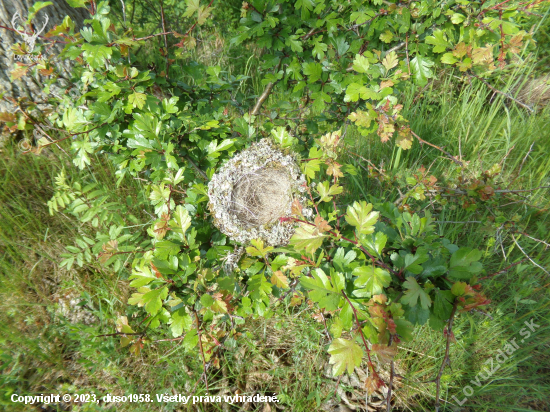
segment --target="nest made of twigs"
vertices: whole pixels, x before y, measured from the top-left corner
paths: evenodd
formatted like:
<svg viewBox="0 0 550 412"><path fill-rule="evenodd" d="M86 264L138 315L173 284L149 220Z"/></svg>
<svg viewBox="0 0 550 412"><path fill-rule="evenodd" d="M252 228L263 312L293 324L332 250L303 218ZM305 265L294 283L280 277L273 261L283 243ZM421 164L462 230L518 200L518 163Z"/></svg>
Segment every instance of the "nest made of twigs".
<svg viewBox="0 0 550 412"><path fill-rule="evenodd" d="M214 223L222 232L237 242L245 243L253 239L262 239L271 246L287 244L294 231L294 225L288 221L281 221L280 217L290 217L292 208L292 204L296 199L303 204L304 200L303 194L306 182L292 154L285 154L268 139L263 139L230 159L212 178L208 186L209 208L214 217Z"/></svg>

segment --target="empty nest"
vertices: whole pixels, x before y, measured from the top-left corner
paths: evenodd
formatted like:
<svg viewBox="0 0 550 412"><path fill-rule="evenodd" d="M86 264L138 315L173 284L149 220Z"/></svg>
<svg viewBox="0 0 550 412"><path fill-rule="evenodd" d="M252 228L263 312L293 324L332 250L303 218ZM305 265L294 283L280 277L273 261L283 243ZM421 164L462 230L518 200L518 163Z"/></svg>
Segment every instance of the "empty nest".
<svg viewBox="0 0 550 412"><path fill-rule="evenodd" d="M281 221L280 217L290 217L292 212L292 203L296 200L301 203L305 200L303 196L306 181L299 168L293 155L284 153L268 139L263 139L230 159L212 178L208 186L209 208L214 216L214 223L222 232L237 242L246 243L252 239L262 239L271 246L287 244L295 230L292 221Z"/></svg>

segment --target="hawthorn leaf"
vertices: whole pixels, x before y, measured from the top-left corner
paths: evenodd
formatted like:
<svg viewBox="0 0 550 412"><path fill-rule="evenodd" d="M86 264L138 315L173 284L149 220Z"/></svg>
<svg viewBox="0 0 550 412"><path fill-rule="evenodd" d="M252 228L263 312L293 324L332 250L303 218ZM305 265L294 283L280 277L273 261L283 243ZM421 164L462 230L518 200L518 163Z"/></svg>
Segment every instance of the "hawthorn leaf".
<svg viewBox="0 0 550 412"><path fill-rule="evenodd" d="M320 196L319 202L329 202L333 197L335 195L342 193L344 187L334 184L329 187L330 183L328 181L324 181L317 184L317 190Z"/></svg>
<svg viewBox="0 0 550 412"><path fill-rule="evenodd" d="M352 65L353 70L354 70L360 73L365 73L368 71L370 64L367 58L367 57L357 54L353 62L353 67Z"/></svg>
<svg viewBox="0 0 550 412"><path fill-rule="evenodd" d="M430 68L434 66L434 62L430 60L426 57L424 57L419 54L417 54L410 62L411 67L417 84L424 87L427 83L429 78L433 78L434 74Z"/></svg>
<svg viewBox="0 0 550 412"><path fill-rule="evenodd" d="M194 349L197 345L199 341L198 335L196 329L191 329L191 330L187 332L182 342L182 346L188 351Z"/></svg>
<svg viewBox="0 0 550 412"><path fill-rule="evenodd" d="M482 264L478 260L482 257L482 253L480 250L467 247L460 248L451 255L449 277L457 279L470 279L475 274L480 273L483 269Z"/></svg>
<svg viewBox="0 0 550 412"><path fill-rule="evenodd" d="M274 272L271 278L271 283L276 286L280 288L288 288L288 279L284 274L282 271L279 270Z"/></svg>
<svg viewBox="0 0 550 412"><path fill-rule="evenodd" d="M415 278L409 275L403 285L407 290L404 295L401 299L402 302L412 307L416 306L419 298L420 302L423 309L428 309L431 305L431 299L429 296L417 282Z"/></svg>
<svg viewBox="0 0 550 412"><path fill-rule="evenodd" d="M348 374L353 373L355 367L359 367L361 363L363 354L361 347L351 340L347 340L342 338L336 338L329 347L328 351L331 356L330 357L329 363L333 365L333 376L339 376L347 370Z"/></svg>
<svg viewBox="0 0 550 412"><path fill-rule="evenodd" d="M445 51L447 47L451 47L451 44L447 40L444 31L440 30L436 30L433 32L433 36L426 37L426 43L429 44L434 45L433 52L436 53L441 53Z"/></svg>
<svg viewBox="0 0 550 412"><path fill-rule="evenodd" d="M147 266L142 268L138 268L134 269L133 274L128 278L133 281L131 281L129 286L137 288L147 285L152 281L157 279L155 275L154 275Z"/></svg>
<svg viewBox="0 0 550 412"><path fill-rule="evenodd" d="M322 234L317 227L304 223L300 223L300 225L290 240L290 244L294 246L298 250L305 250L305 252L309 254L313 254L322 244L324 239L327 235Z"/></svg>
<svg viewBox="0 0 550 412"><path fill-rule="evenodd" d="M304 288L309 290L309 296L313 301L318 303L320 307L329 311L336 310L338 307L342 297L340 291L344 285L342 281L344 276L336 274L334 285L333 285L322 269L319 268L311 272L311 278L307 276L302 276L300 279L300 283Z"/></svg>
<svg viewBox="0 0 550 412"><path fill-rule="evenodd" d="M396 66L397 66L398 62L398 58L396 53L395 52L395 51L390 52L392 53L387 54L383 60L382 61L382 65L386 68L386 72L387 72Z"/></svg>
<svg viewBox="0 0 550 412"><path fill-rule="evenodd" d="M171 318L172 319L170 327L173 337L177 337L181 336L184 330L189 330L192 325L192 320L190 316L186 313L184 308L181 308L176 311L172 313Z"/></svg>
<svg viewBox="0 0 550 412"><path fill-rule="evenodd" d="M257 257L261 257L262 258L266 256L266 254L273 250L274 248L270 246L266 247L264 247L264 241L261 239L254 239L250 242L251 244L252 245L246 248L246 252L251 256Z"/></svg>
<svg viewBox="0 0 550 412"><path fill-rule="evenodd" d="M363 266L354 269L352 274L359 277L354 282L356 286L364 289L367 293L369 297L374 295L383 293L383 288L388 287L391 282L391 277L389 273L383 269L372 266Z"/></svg>
<svg viewBox="0 0 550 412"><path fill-rule="evenodd" d="M150 291L143 295L143 302L145 303L145 307L146 311L152 315L154 315L159 311L162 306L162 299L166 298L168 290L165 286L161 288L154 289Z"/></svg>
<svg viewBox="0 0 550 412"><path fill-rule="evenodd" d="M185 239L185 233L191 224L191 218L187 209L180 205L178 205L174 213L173 218L169 223L169 225L174 233L177 233L182 241Z"/></svg>
<svg viewBox="0 0 550 412"><path fill-rule="evenodd" d="M357 231L362 234L370 234L374 232L374 226L378 220L380 212L376 211L372 211L373 205L364 201L359 202L355 201L352 205L348 207L345 217L346 220L350 225L355 226Z"/></svg>
<svg viewBox="0 0 550 412"><path fill-rule="evenodd" d="M452 311L453 302L455 298L452 291L446 290L442 290L436 289L435 293L434 306L434 314L443 320L449 319ZM456 283L461 283L460 281Z"/></svg>

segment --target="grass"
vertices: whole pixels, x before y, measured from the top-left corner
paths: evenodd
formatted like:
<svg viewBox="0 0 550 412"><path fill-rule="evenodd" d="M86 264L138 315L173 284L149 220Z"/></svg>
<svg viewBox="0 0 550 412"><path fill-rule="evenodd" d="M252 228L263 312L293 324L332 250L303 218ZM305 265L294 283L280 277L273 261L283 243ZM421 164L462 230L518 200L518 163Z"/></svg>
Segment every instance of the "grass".
<svg viewBox="0 0 550 412"><path fill-rule="evenodd" d="M170 394L177 393L205 395L207 389L201 379L202 363L172 342L160 342L132 358L114 337L96 337L114 330L115 318L127 312L128 283L121 273L110 273L93 263L80 268L61 268L59 255L80 236L91 230L63 212L50 217L46 203L54 193L53 178L64 167L72 178L98 181L118 196L134 195L143 189L136 181L124 182L121 189L113 187L113 171L98 160L94 168L79 173L59 152L47 150L43 157L20 156L16 147L8 145L1 153L0 230L0 405L9 410L16 408L9 400L10 394L85 393L121 395L131 393ZM423 166L443 185L455 185L459 176L471 180L498 163L503 169L495 182L502 188L527 189L550 185L550 108L531 115L475 79L457 79L457 73L448 72L421 90L412 89L403 94L403 114L418 135L468 163L462 171L437 149L416 143L406 152L390 144L382 144L377 137L364 138L350 126L346 139L347 150L369 160L388 175L387 181L364 172L347 183L349 198L396 201L403 191L412 190L403 180ZM548 322L550 315L549 276L528 261L483 283L484 291L492 300L487 316L477 312L459 314L455 327L456 342L451 347L451 367L445 369L442 380L443 410L452 411L550 410L550 336ZM274 319L247 321L240 342L220 352L220 368L209 369L209 385L212 393L276 393L287 411L318 411L325 402L345 396L351 402L363 406L364 389L359 375L337 382L326 374L327 341L322 324L311 317L313 311L305 305L297 308L281 307ZM521 196L505 195L468 210L453 202L407 201L412 210L431 209L440 222L481 222L485 223L439 223L440 234L459 244L485 250L484 265L489 275L528 255L541 266L550 268L550 258L544 244L516 234L521 251L511 237L511 231L486 222L489 217L501 216L515 220L533 237L549 242L548 189L536 189ZM400 378L396 380L397 409L413 411L432 410L435 399L435 384L422 382L437 376L444 354L445 337L424 326L417 329L415 339L400 350L396 362ZM245 96L258 95L261 90L256 51L247 51L250 58L230 66L232 72L252 76L241 87ZM489 359L495 358L506 342L515 337L520 346L498 371L478 386L472 383ZM72 323L59 311L66 294L79 295L83 302L73 312L84 311L96 317L93 324ZM229 62L235 52L217 45L214 31L211 42L205 42L195 53L210 64ZM519 332L531 318L541 327L521 344ZM520 69L503 84L503 90L512 92L515 83L532 70ZM149 405L125 404L116 405L116 410L139 411L151 410ZM72 410L105 410L105 405L69 405ZM458 410L453 395L461 402L468 384L475 390ZM198 405L196 410L227 410L224 405ZM161 68L165 61L150 50L149 60ZM369 167L360 157L350 157L360 171ZM194 410L177 404L166 403L163 410Z"/></svg>

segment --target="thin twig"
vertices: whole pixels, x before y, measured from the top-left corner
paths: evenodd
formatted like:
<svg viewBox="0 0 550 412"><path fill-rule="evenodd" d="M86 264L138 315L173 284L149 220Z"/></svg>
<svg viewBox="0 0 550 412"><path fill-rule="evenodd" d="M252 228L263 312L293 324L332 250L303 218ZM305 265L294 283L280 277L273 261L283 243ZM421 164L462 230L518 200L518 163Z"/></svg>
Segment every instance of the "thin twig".
<svg viewBox="0 0 550 412"><path fill-rule="evenodd" d="M507 272L512 268L526 261L528 259L526 258L523 259L508 266L501 270L494 273L493 274L478 278L479 281L494 277Z"/></svg>
<svg viewBox="0 0 550 412"><path fill-rule="evenodd" d="M530 147L527 153L523 159L520 165L520 167L517 173L508 186L509 187L511 186L520 175L524 164L532 151L533 148L536 142L533 142Z"/></svg>
<svg viewBox="0 0 550 412"><path fill-rule="evenodd" d="M250 114L255 116L259 114L262 106L265 101L269 96L270 95L273 88L278 81L277 79L275 82L269 82L264 91L259 97ZM282 62L283 58L281 58L279 62L279 63L273 73L277 73L280 69Z"/></svg>
<svg viewBox="0 0 550 412"><path fill-rule="evenodd" d="M546 246L545 249L546 250L549 246L550 248L550 243L548 243L544 241L533 237L524 232L519 231L515 233L517 233L521 234L535 241L543 244Z"/></svg>
<svg viewBox="0 0 550 412"><path fill-rule="evenodd" d="M386 408L386 412L390 412L391 410L391 399L392 389L394 374L394 362L392 359L391 364L390 378L388 388L387 401Z"/></svg>
<svg viewBox="0 0 550 412"><path fill-rule="evenodd" d="M439 412L440 402L440 381L445 367L448 363L450 365L449 351L450 347L450 342L452 335L452 328L455 314L457 309L458 302L455 298L455 300L452 311L448 322L447 329L447 335L445 355L438 374L435 379L436 387L436 397L435 412Z"/></svg>
<svg viewBox="0 0 550 412"><path fill-rule="evenodd" d="M379 380L383 382L374 368L370 354L370 350L367 343L365 338L361 327L361 323L358 318L357 311L356 309L349 299L343 289L342 294L352 309L356 322L359 332L364 344L367 353L368 361L368 366L371 371Z"/></svg>
<svg viewBox="0 0 550 412"><path fill-rule="evenodd" d="M199 340L199 344L200 352L203 364L203 374L207 393L209 392L207 376L206 374L207 368L203 349L202 340L202 335L201 333L199 319L196 311L194 311L194 313L197 325L197 331Z"/></svg>
<svg viewBox="0 0 550 412"><path fill-rule="evenodd" d="M165 54L166 74L167 78L169 75L169 64L168 51L167 36L165 35L163 36L164 40ZM165 17L163 4L163 0L161 0L160 3L161 19L162 31L166 33L165 22Z"/></svg>
<svg viewBox="0 0 550 412"><path fill-rule="evenodd" d="M539 268L543 271L548 275L550 276L550 273L540 265L535 262L523 249L519 244L515 238L513 234L512 233L512 238L514 242L516 245L520 250L532 264Z"/></svg>
<svg viewBox="0 0 550 412"><path fill-rule="evenodd" d="M453 156L442 148L436 145L426 141L421 138L415 133L411 131L412 135L416 137L419 141L420 143L429 145L430 146L434 148L435 148L443 153L454 162L458 165L464 168L464 164L454 156Z"/></svg>
<svg viewBox="0 0 550 412"><path fill-rule="evenodd" d="M104 334L95 336L96 338L99 337L103 337L120 336L124 336L129 335L133 336L138 335L143 335L143 333L128 333L120 332L116 332L114 333Z"/></svg>
<svg viewBox="0 0 550 412"><path fill-rule="evenodd" d="M326 320L326 319L322 312L320 312L324 326L325 335L326 335L328 341L331 342L332 340L328 331Z"/></svg>
<svg viewBox="0 0 550 412"><path fill-rule="evenodd" d="M199 168L197 164L188 156L183 156L184 159L189 162L194 169L198 172L205 181L208 181L209 179L205 172Z"/></svg>
<svg viewBox="0 0 550 412"><path fill-rule="evenodd" d="M529 106L519 101L509 94L501 91L495 88L485 80L474 73L472 72L467 73L472 77L476 78L482 82L493 91L500 94L513 101L519 105L527 109L532 113L535 111Z"/></svg>

